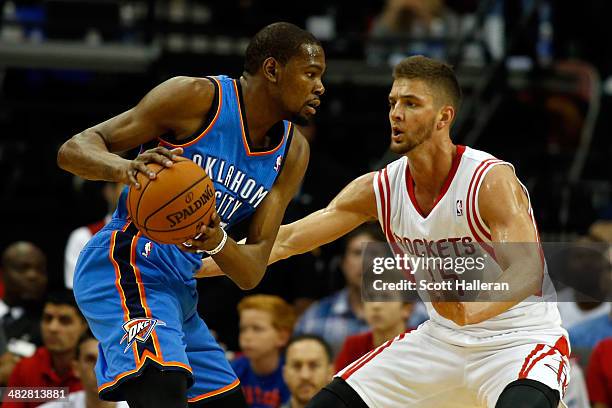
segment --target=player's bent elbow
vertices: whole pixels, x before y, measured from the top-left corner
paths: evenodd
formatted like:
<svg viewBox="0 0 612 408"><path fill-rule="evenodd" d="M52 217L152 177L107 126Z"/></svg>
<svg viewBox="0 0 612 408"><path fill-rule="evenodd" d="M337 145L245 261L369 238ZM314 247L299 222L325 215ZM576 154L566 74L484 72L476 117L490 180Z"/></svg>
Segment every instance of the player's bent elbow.
<svg viewBox="0 0 612 408"><path fill-rule="evenodd" d="M259 284L262 279L265 272L266 268L258 268L248 270L248 273L243 274L239 278L237 277L233 279L236 284L243 290L250 290L255 288Z"/></svg>
<svg viewBox="0 0 612 408"><path fill-rule="evenodd" d="M57 158L56 160L59 167L64 170L67 170L70 161L69 158L70 155L69 152L71 148L70 143L71 145L72 140L68 140L60 146L60 147L57 154Z"/></svg>

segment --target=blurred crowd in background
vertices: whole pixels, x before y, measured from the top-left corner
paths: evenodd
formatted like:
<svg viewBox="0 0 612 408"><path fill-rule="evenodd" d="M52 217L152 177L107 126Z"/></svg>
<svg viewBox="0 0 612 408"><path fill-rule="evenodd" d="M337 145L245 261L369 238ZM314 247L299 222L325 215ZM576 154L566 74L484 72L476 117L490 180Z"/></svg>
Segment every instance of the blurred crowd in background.
<svg viewBox="0 0 612 408"><path fill-rule="evenodd" d="M243 53L250 36L271 21L290 21L313 32L323 43L327 56L326 91L316 120L303 130L311 145L311 159L304 182L285 215L287 223L324 206L350 180L395 159L390 153L387 96L392 81L391 66L406 55L423 54L453 63L465 95L453 132L454 141L487 151L514 164L519 178L528 186L541 235L545 241L612 243L612 138L612 48L607 44L612 35L612 2L601 0L574 2L546 0L393 0L304 2L291 4L278 0L176 1L0 1L0 185L4 232L0 237L0 385L65 386L74 392L75 406L95 406L93 366L98 349L71 295L73 269L81 247L110 219L121 186L112 183L83 181L59 170L55 163L58 146L75 133L133 106L152 87L173 75L241 75ZM199 281L199 311L232 360L251 407L301 407L338 370L399 333L414 328L427 318L422 303L363 303L361 297L362 243L382 240L378 225L367 225L337 242L271 266L258 288L244 293L224 276ZM608 301L612 288L601 287L602 296L590 302L565 302L558 304L573 347L573 372L566 402L570 407L612 407L612 311ZM612 272L609 254L607 264L583 262L569 268L577 276Z"/></svg>

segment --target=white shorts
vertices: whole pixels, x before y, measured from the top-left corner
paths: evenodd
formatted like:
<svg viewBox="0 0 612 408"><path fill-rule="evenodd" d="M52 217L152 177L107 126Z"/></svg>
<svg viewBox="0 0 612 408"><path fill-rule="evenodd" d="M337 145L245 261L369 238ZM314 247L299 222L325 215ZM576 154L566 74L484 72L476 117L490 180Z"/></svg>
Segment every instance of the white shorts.
<svg viewBox="0 0 612 408"><path fill-rule="evenodd" d="M429 320L412 332L403 334L375 349L341 371L336 376L342 377L361 397L368 406L374 408L417 407L421 408L432 407L494 407L502 391L509 383L522 378L535 380L559 391L562 397L569 380L569 348L565 331L561 328L534 332L522 331L482 338L471 336L444 327Z"/></svg>

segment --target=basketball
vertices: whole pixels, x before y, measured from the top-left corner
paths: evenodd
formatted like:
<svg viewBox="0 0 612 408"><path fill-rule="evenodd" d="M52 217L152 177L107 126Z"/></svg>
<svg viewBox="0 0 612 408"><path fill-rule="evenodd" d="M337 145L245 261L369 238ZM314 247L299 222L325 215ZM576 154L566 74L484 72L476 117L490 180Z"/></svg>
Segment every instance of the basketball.
<svg viewBox="0 0 612 408"><path fill-rule="evenodd" d="M146 164L156 174L156 178L152 180L142 173L138 171L137 178L141 188L137 189L132 185L129 190L127 201L128 211L137 228L147 237L159 243L172 244L181 244L197 235L202 225L209 223L215 206L215 191L212 181L203 169L192 161L184 158L180 158L170 167L166 167L153 163Z"/></svg>

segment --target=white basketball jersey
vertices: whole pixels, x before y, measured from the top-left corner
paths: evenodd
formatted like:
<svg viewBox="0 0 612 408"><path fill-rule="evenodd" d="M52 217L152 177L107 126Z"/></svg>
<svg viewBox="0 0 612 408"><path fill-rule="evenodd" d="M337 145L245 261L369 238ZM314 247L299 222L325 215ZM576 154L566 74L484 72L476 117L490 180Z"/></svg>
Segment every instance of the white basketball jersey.
<svg viewBox="0 0 612 408"><path fill-rule="evenodd" d="M463 146L457 146L457 153L448 176L435 203L434 207L426 217L422 214L414 194L414 185L409 169L407 157L402 157L376 173L373 184L377 200L378 218L387 239L396 253L412 253L411 247L442 244L458 246L479 243L483 245L491 242L491 232L480 216L478 205L478 195L480 187L485 176L494 166L507 165L514 169L512 165L496 158L487 153ZM545 329L555 329L560 327L561 321L555 301L543 302L541 298L533 296L494 318L473 325L459 326L438 314L429 302L425 302L432 321L451 329L475 336L487 336L520 330ZM545 273L543 285L543 293L555 293L550 280ZM533 218L530 205L529 211Z"/></svg>

